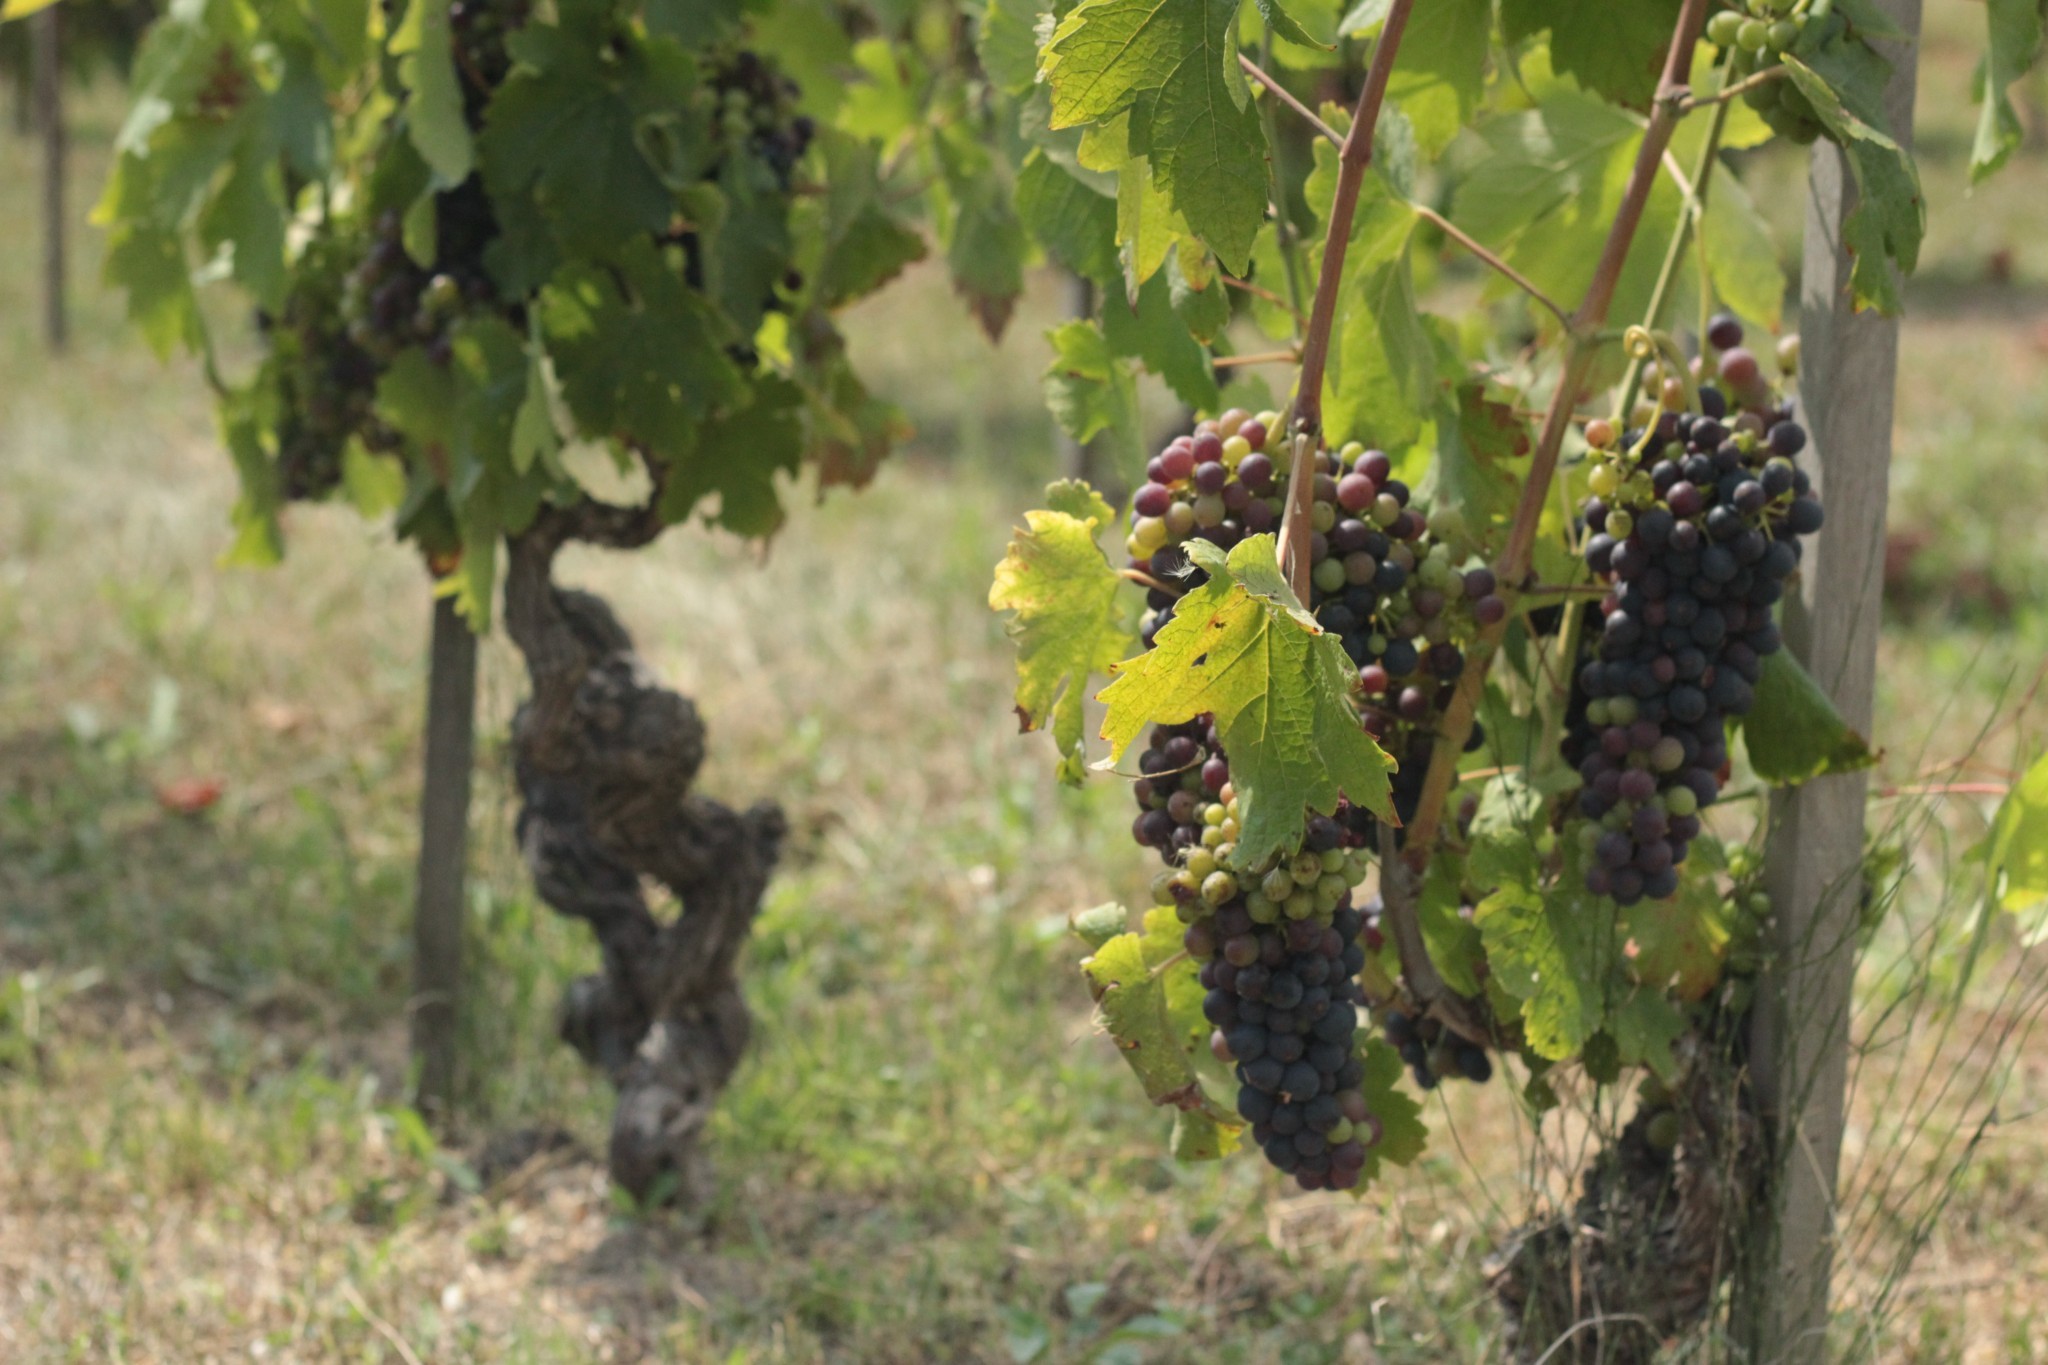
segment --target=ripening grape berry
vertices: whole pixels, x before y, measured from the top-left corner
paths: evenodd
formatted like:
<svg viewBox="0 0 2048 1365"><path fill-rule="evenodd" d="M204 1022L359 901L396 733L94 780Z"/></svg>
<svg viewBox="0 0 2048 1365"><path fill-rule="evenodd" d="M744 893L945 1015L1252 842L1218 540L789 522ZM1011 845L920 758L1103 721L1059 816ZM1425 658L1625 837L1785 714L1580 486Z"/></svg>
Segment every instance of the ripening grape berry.
<svg viewBox="0 0 2048 1365"><path fill-rule="evenodd" d="M1744 330L1739 320L1731 313L1721 312L1716 314L1707 322L1706 337L1708 343L1718 351L1726 352L1741 346L1744 339Z"/></svg>
<svg viewBox="0 0 2048 1365"><path fill-rule="evenodd" d="M1754 354L1738 346L1724 352L1719 361L1718 372L1722 380L1739 393L1757 384L1761 376L1759 365Z"/></svg>

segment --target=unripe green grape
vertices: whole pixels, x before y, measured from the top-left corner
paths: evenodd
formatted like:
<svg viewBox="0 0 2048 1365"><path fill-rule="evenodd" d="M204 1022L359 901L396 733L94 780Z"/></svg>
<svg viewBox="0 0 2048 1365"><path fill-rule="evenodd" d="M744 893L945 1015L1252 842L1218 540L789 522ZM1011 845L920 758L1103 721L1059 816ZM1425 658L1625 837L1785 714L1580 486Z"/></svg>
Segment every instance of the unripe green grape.
<svg viewBox="0 0 2048 1365"><path fill-rule="evenodd" d="M1611 463L1601 463L1592 469L1588 477L1588 484L1594 494L1604 499L1612 496L1621 485L1622 477L1619 472Z"/></svg>
<svg viewBox="0 0 2048 1365"><path fill-rule="evenodd" d="M1254 922L1262 924L1272 924L1280 919L1282 912L1280 905L1261 894L1254 892L1246 898L1246 908Z"/></svg>
<svg viewBox="0 0 2048 1365"><path fill-rule="evenodd" d="M1781 19L1769 24L1767 41L1770 52L1778 53L1790 48L1799 36L1801 26L1789 20Z"/></svg>
<svg viewBox="0 0 2048 1365"><path fill-rule="evenodd" d="M1201 882L1183 869L1173 872L1169 879L1169 887L1178 902L1199 898Z"/></svg>
<svg viewBox="0 0 2048 1365"><path fill-rule="evenodd" d="M1287 898L1284 909L1288 918L1296 920L1307 919L1315 913L1316 909L1314 892L1298 886L1295 891Z"/></svg>
<svg viewBox="0 0 2048 1365"><path fill-rule="evenodd" d="M1743 16L1735 11L1721 11L1712 16L1706 27L1707 40L1720 48L1727 48L1736 44L1738 32L1743 22Z"/></svg>
<svg viewBox="0 0 2048 1365"><path fill-rule="evenodd" d="M1291 873L1285 867L1276 867L1264 876L1260 889L1264 895L1277 902L1283 902L1294 892L1295 884Z"/></svg>
<svg viewBox="0 0 2048 1365"><path fill-rule="evenodd" d="M1340 450L1339 455L1340 463L1348 470L1355 466L1360 457L1365 453L1366 448L1361 442L1353 441L1345 444Z"/></svg>
<svg viewBox="0 0 2048 1365"><path fill-rule="evenodd" d="M1230 872L1219 870L1211 873L1201 884L1201 897L1210 906L1221 906L1235 897L1238 891L1238 882Z"/></svg>
<svg viewBox="0 0 2048 1365"><path fill-rule="evenodd" d="M1290 870L1298 884L1311 882L1322 874L1321 858L1318 853L1304 850L1293 857L1290 864Z"/></svg>
<svg viewBox="0 0 2048 1365"><path fill-rule="evenodd" d="M1743 22L1737 33L1737 45L1744 50L1752 53L1763 51L1768 43L1769 25L1758 19L1748 19Z"/></svg>
<svg viewBox="0 0 2048 1365"><path fill-rule="evenodd" d="M1350 1141L1355 1135L1355 1128L1349 1119L1341 1119L1326 1135L1327 1142L1332 1146L1340 1146L1344 1143Z"/></svg>
<svg viewBox="0 0 2048 1365"><path fill-rule="evenodd" d="M1339 847L1323 851L1319 856L1320 869L1325 873L1340 873L1344 871L1347 861L1347 852Z"/></svg>
<svg viewBox="0 0 2048 1365"><path fill-rule="evenodd" d="M1203 830L1200 840L1202 846L1211 850L1218 849L1227 841L1221 827L1208 827Z"/></svg>
<svg viewBox="0 0 2048 1365"><path fill-rule="evenodd" d="M1329 594L1340 593L1346 585L1347 575L1344 562L1336 559L1323 559L1316 564L1312 574L1312 581L1316 587Z"/></svg>
<svg viewBox="0 0 2048 1365"><path fill-rule="evenodd" d="M1216 845L1213 852L1220 864L1227 866L1231 863L1235 850L1235 843L1233 838L1227 836L1223 841ZM1227 821L1225 825L1219 828L1228 836L1231 828L1231 822Z"/></svg>
<svg viewBox="0 0 2048 1365"><path fill-rule="evenodd" d="M1392 525L1400 516L1403 509L1400 504L1392 495L1383 493L1377 496L1370 510L1371 521L1382 528Z"/></svg>
<svg viewBox="0 0 2048 1365"><path fill-rule="evenodd" d="M1228 515L1227 508L1220 494L1201 494L1193 502L1192 509L1197 525L1204 528L1212 528L1220 524Z"/></svg>
<svg viewBox="0 0 2048 1365"><path fill-rule="evenodd" d="M1315 531L1327 533L1335 526L1337 518L1337 509L1332 503L1316 502L1312 506L1311 523Z"/></svg>
<svg viewBox="0 0 2048 1365"><path fill-rule="evenodd" d="M1633 530L1633 517L1627 510L1616 508L1609 512L1606 525L1606 533L1618 540L1626 539Z"/></svg>
<svg viewBox="0 0 2048 1365"><path fill-rule="evenodd" d="M1751 893L1747 901L1747 906L1752 915L1759 917L1769 916L1772 909L1772 902L1770 897L1766 892L1759 891Z"/></svg>
<svg viewBox="0 0 2048 1365"><path fill-rule="evenodd" d="M1226 843L1234 843L1242 833L1238 821L1233 818L1227 817L1220 827L1224 835Z"/></svg>
<svg viewBox="0 0 2048 1365"><path fill-rule="evenodd" d="M1212 852L1204 849L1188 849L1183 857L1183 865L1190 874L1199 880L1204 880L1218 869L1218 861Z"/></svg>
<svg viewBox="0 0 2048 1365"><path fill-rule="evenodd" d="M1135 548L1136 557L1147 558L1165 545L1169 536L1168 523L1161 518L1140 517L1133 524L1130 541Z"/></svg>
<svg viewBox="0 0 2048 1365"><path fill-rule="evenodd" d="M1608 698L1608 723L1615 725L1627 725L1633 723L1638 714L1638 702L1633 696L1624 695Z"/></svg>
<svg viewBox="0 0 2048 1365"><path fill-rule="evenodd" d="M1187 538L1196 529L1197 523L1195 510L1189 503L1175 502L1167 511L1162 519L1170 538L1177 541Z"/></svg>
<svg viewBox="0 0 2048 1365"><path fill-rule="evenodd" d="M1676 1112L1668 1109L1655 1115L1644 1128L1644 1140L1654 1150L1669 1152L1677 1146L1681 1135L1680 1121Z"/></svg>
<svg viewBox="0 0 2048 1365"><path fill-rule="evenodd" d="M1169 870L1161 873L1153 878L1151 884L1151 894L1155 905L1162 906L1177 904L1173 891L1172 879L1176 873Z"/></svg>
<svg viewBox="0 0 2048 1365"><path fill-rule="evenodd" d="M1219 827L1228 817L1226 808L1220 803L1211 803L1203 807L1201 814L1203 822L1207 827Z"/></svg>
<svg viewBox="0 0 2048 1365"><path fill-rule="evenodd" d="M1346 893L1350 890L1350 884L1340 873L1330 872L1320 877L1316 884L1319 898L1327 899L1332 906Z"/></svg>
<svg viewBox="0 0 2048 1365"><path fill-rule="evenodd" d="M1662 793L1662 804L1669 815L1680 817L1694 815L1698 809L1698 801L1696 793L1688 786L1678 785Z"/></svg>
<svg viewBox="0 0 2048 1365"><path fill-rule="evenodd" d="M1794 333L1781 338L1777 345L1776 354L1777 362L1781 373L1788 377L1797 376L1800 357L1800 337Z"/></svg>
<svg viewBox="0 0 2048 1365"><path fill-rule="evenodd" d="M1228 468L1235 469L1244 457L1252 453L1250 443L1242 436L1233 434L1223 442L1223 462Z"/></svg>

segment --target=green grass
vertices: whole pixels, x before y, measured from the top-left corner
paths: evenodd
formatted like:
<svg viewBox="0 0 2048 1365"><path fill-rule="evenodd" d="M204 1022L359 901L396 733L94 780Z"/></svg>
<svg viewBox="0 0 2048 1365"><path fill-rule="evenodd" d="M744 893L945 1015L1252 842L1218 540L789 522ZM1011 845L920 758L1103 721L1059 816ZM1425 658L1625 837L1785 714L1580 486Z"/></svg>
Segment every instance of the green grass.
<svg viewBox="0 0 2048 1365"><path fill-rule="evenodd" d="M710 793L783 802L794 832L747 961L758 1040L712 1128L722 1192L688 1219L617 1208L601 1178L610 1093L551 1037L558 988L595 960L585 933L534 903L513 850L505 730L522 689L517 660L499 640L486 646L461 1122L437 1139L404 1106L403 1022L427 584L415 563L340 509L295 510L288 563L267 574L218 569L233 481L193 368L158 364L127 335L116 299L79 278L76 349L53 361L35 339L33 252L0 256L0 1360L422 1360L1434 1362L1501 1358L1480 1262L1528 1203L1529 1140L1502 1087L1452 1096L1437 1151L1362 1202L1294 1196L1254 1162L1179 1169L1162 1157L1166 1128L1092 1028L1063 924L1069 910L1145 892L1118 792L1056 790L1042 743L1014 735L1008 643L982 603L1010 522L1055 463L1036 383L1057 291L1042 280L999 350L970 335L941 277L921 270L851 326L866 369L913 412L920 440L864 494L808 498L764 558L734 541L680 531L643 555L571 555L564 573L609 595L657 669L711 721ZM2048 707L2014 708L2048 651L2037 325L2048 269L2032 226L2048 166L2031 154L1973 204L1957 202L1969 53L1941 9L1925 87L1934 229L1906 340L1894 526L1934 533L1916 570L1937 588L1886 635L1878 732L1890 784L1971 752L1983 777L2040 748ZM1954 1194L1880 1359L2040 1359L2048 1134L2012 1121ZM1925 860L1905 893L1922 921L1945 904L1939 858L1982 833L1983 803L1954 800L1907 825ZM482 1198L463 1193L494 1134L561 1126L580 1142ZM1875 1087L1859 1109L1856 1151L1900 1151L1914 1180L1935 1153L1891 1129ZM0 214L32 221L30 149L0 136ZM79 109L80 184L95 184L119 105L101 96ZM153 789L187 776L220 776L227 792L205 817L167 814ZM1907 1053L1979 1075L1997 1060L1969 1029ZM1992 298L1977 284L1985 251L2014 245L2016 284ZM1866 1216L1881 1250L1906 1237L1904 1215ZM2036 1109L2043 1077L2021 1072L2008 1112ZM2004 601L1938 595L1979 572ZM1998 705L2017 719L1979 741Z"/></svg>

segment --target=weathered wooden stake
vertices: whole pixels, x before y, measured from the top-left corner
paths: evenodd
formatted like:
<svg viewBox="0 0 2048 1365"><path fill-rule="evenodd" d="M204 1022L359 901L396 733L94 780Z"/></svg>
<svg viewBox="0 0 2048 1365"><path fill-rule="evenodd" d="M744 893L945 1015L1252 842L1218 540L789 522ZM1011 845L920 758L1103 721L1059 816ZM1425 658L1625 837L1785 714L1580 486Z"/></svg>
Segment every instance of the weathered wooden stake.
<svg viewBox="0 0 2048 1365"><path fill-rule="evenodd" d="M69 340L65 280L66 228L65 188L66 132L62 110L60 10L55 5L37 12L31 19L32 30L35 121L43 142L43 219L44 313L46 340L51 350L62 351Z"/></svg>
<svg viewBox="0 0 2048 1365"><path fill-rule="evenodd" d="M450 597L436 598L432 629L414 934L415 966L411 1021L412 1050L417 1070L415 1104L430 1115L446 1119L453 1106L456 1066L458 1009L462 980L463 914L473 753L477 641Z"/></svg>
<svg viewBox="0 0 2048 1365"><path fill-rule="evenodd" d="M1843 1122L1853 981L1862 886L1866 777L1850 774L1825 777L1773 795L1766 882L1775 907L1773 967L1759 985L1751 1035L1751 1062L1756 1096L1772 1137L1767 1196L1754 1209L1738 1286L1734 1327L1755 1365L1812 1365L1825 1359L1832 1259L1838 1235L1836 1181ZM1897 320L1854 310L1848 285L1853 260L1840 231L1857 198L1851 170L1842 149L1823 141L1812 151L1802 279L1800 391L1816 457L1811 463L1828 522L1805 556L1797 599L1788 597L1783 615L1787 645L1832 698L1850 725L1867 734L1872 723L1898 340ZM1886 94L1887 114L1902 143L1911 136L1916 49L1903 44L1888 51L1897 68ZM1879 7L1903 29L1918 35L1921 0L1879 0Z"/></svg>

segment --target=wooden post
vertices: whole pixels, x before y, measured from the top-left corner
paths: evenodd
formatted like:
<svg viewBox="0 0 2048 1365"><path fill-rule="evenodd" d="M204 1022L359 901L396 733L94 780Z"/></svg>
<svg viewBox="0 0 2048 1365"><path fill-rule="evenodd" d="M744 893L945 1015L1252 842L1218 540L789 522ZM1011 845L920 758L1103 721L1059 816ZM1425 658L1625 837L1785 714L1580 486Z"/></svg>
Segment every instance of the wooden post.
<svg viewBox="0 0 2048 1365"><path fill-rule="evenodd" d="M67 217L65 206L65 130L62 110L60 10L54 5L37 12L30 21L32 29L34 100L37 126L43 141L43 244L45 329L48 346L60 352L69 340L65 290L65 257Z"/></svg>
<svg viewBox="0 0 2048 1365"><path fill-rule="evenodd" d="M423 788L420 809L420 844L414 926L415 953L414 996L411 1005L411 1042L417 1070L416 1105L427 1114L445 1119L452 1107L455 1079L458 1011L461 985L465 879L473 749L477 641L450 597L436 598L431 640Z"/></svg>
<svg viewBox="0 0 2048 1365"><path fill-rule="evenodd" d="M1825 1359L1832 1258L1839 1230L1835 1202L1862 883L1866 776L1828 776L1773 794L1765 884L1774 905L1772 966L1758 985L1749 1055L1756 1094L1772 1140L1767 1192L1752 1210L1735 1304L1735 1329L1753 1365L1812 1365ZM1897 320L1854 310L1848 284L1852 260L1840 231L1857 193L1845 155L1823 141L1812 152L1802 275L1800 391L1816 457L1808 463L1826 510L1826 527L1808 546L1797 596L1785 599L1786 644L1827 692L1850 725L1867 735L1872 723L1898 340ZM1887 114L1902 143L1910 138L1916 67L1914 46L1889 48L1896 71L1886 93ZM1921 0L1878 0L1879 7L1905 31L1918 35Z"/></svg>

